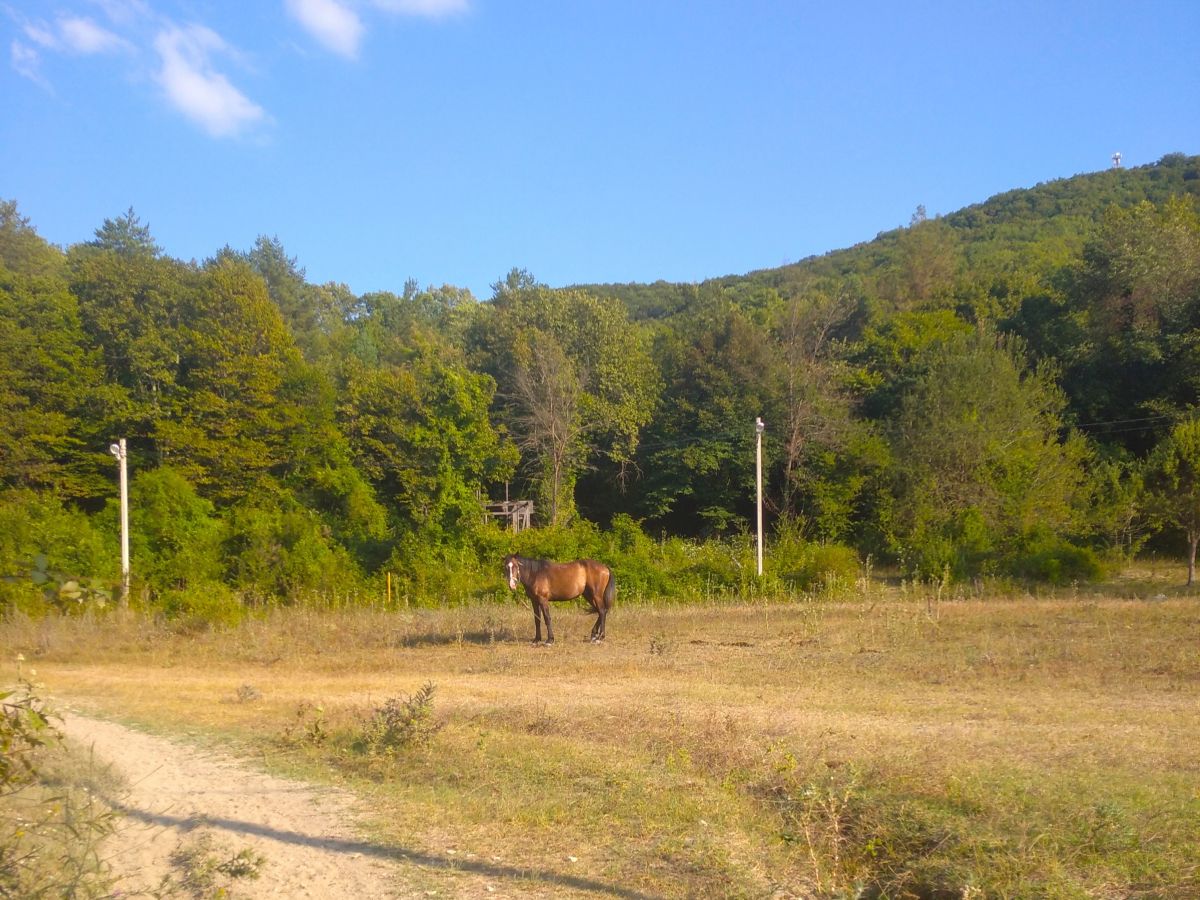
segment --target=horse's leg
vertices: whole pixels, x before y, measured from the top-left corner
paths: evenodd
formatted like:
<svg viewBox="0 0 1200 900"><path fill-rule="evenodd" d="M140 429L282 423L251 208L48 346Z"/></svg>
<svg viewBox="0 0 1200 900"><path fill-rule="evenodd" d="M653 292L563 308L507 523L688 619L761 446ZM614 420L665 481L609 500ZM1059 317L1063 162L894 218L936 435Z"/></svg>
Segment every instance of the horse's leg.
<svg viewBox="0 0 1200 900"><path fill-rule="evenodd" d="M554 643L553 631L552 630L550 614L550 604L548 599L542 598L539 601L541 608L542 616L545 622L546 628L546 639L545 643L548 645Z"/></svg>
<svg viewBox="0 0 1200 900"><path fill-rule="evenodd" d="M597 620L593 625L590 635L590 641L595 642L597 638L597 634L599 618ZM587 598L591 606L593 612L599 617L600 612L598 607L591 595L589 594Z"/></svg>
<svg viewBox="0 0 1200 900"><path fill-rule="evenodd" d="M537 598L531 598L533 613L535 624L535 637L533 643L537 644L541 643L541 629L540 606Z"/></svg>
<svg viewBox="0 0 1200 900"><path fill-rule="evenodd" d="M607 615L611 607L615 594L615 586L611 570L606 570L607 578L604 591L596 600L596 605L598 613L596 640L603 641L606 636L605 632Z"/></svg>
<svg viewBox="0 0 1200 900"><path fill-rule="evenodd" d="M589 587L584 594L597 618L592 627L589 640L593 642L597 642L602 613L600 604L597 600L595 592Z"/></svg>

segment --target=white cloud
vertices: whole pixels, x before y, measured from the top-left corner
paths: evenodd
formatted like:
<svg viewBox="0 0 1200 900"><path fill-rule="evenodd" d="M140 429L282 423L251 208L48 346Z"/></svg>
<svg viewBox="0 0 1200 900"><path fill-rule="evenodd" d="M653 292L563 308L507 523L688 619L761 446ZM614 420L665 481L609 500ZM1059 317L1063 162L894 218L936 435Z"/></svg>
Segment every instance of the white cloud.
<svg viewBox="0 0 1200 900"><path fill-rule="evenodd" d="M57 37L50 28L42 23L36 23L30 22L23 25L23 30L26 36L33 42L46 49L59 49L60 43Z"/></svg>
<svg viewBox="0 0 1200 900"><path fill-rule="evenodd" d="M332 51L348 58L356 58L365 27L356 12L337 0L286 0L287 11L318 41Z"/></svg>
<svg viewBox="0 0 1200 900"><path fill-rule="evenodd" d="M124 39L98 25L88 18L71 17L61 19L58 23L63 42L68 49L80 54L94 54L126 49L130 46Z"/></svg>
<svg viewBox="0 0 1200 900"><path fill-rule="evenodd" d="M26 37L41 48L58 52L68 52L85 55L132 49L132 45L125 39L97 24L91 18L76 16L61 16L54 26L38 20L23 23L22 29Z"/></svg>
<svg viewBox="0 0 1200 900"><path fill-rule="evenodd" d="M10 47L10 57L13 68L18 74L49 90L49 85L41 74L40 65L40 55L36 49L17 40L12 40Z"/></svg>
<svg viewBox="0 0 1200 900"><path fill-rule="evenodd" d="M161 57L162 65L157 77L171 103L214 137L235 136L246 127L266 118L263 109L245 96L221 73L214 69L211 57L230 50L216 32L203 26L192 25L185 28L171 27L159 33L153 44Z"/></svg>
<svg viewBox="0 0 1200 900"><path fill-rule="evenodd" d="M120 26L127 27L152 19L154 14L149 5L143 0L91 0L92 3L103 9L109 20Z"/></svg>
<svg viewBox="0 0 1200 900"><path fill-rule="evenodd" d="M386 11L403 14L434 18L466 12L469 8L470 4L469 0L373 0L375 6Z"/></svg>

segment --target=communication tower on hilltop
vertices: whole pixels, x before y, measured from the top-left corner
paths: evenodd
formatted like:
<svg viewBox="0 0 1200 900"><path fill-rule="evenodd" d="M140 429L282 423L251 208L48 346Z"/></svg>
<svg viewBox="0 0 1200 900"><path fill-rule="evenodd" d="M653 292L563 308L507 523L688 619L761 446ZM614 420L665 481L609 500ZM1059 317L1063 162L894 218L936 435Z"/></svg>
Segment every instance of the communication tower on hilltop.
<svg viewBox="0 0 1200 900"><path fill-rule="evenodd" d="M1112 160L1113 168L1120 168L1122 163L1121 164L1122 156L1119 151L1112 154Z"/></svg>

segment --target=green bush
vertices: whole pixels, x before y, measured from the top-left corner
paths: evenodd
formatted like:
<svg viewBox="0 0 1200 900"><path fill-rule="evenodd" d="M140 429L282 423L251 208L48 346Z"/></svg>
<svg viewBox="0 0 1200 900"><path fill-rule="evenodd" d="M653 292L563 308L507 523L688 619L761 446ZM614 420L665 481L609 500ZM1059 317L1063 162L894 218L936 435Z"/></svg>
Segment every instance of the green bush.
<svg viewBox="0 0 1200 900"><path fill-rule="evenodd" d="M259 602L273 599L291 602L313 597L326 599L356 591L362 587L362 573L346 549L334 540L320 517L288 496L261 498L239 505L228 514L223 550L228 566L227 580L247 598Z"/></svg>
<svg viewBox="0 0 1200 900"><path fill-rule="evenodd" d="M247 609L239 596L227 586L219 582L193 584L185 589L176 589L163 592L159 600L163 612L171 622L174 629L181 632L195 632L224 629L236 627L246 617Z"/></svg>
<svg viewBox="0 0 1200 900"><path fill-rule="evenodd" d="M954 579L965 579L982 574L991 574L996 562L996 537L977 509L968 508L956 514L951 520L935 525L921 525L910 534L900 554L902 567L908 574L923 580L939 580L948 571Z"/></svg>
<svg viewBox="0 0 1200 900"><path fill-rule="evenodd" d="M223 527L216 515L212 503L198 495L192 485L179 473L167 466L139 474L130 487L130 536L132 568L151 591L186 590L189 586L219 581L223 573L221 550Z"/></svg>
<svg viewBox="0 0 1200 900"><path fill-rule="evenodd" d="M436 689L430 681L411 696L392 698L374 710L362 725L361 732L351 746L359 752L370 754L392 754L412 748L428 745L440 727L433 714L433 697Z"/></svg>
<svg viewBox="0 0 1200 900"><path fill-rule="evenodd" d="M853 585L861 574L861 565L857 552L852 548L843 545L830 543L812 546L809 563L803 571L803 579L801 586L809 590L821 588L830 589L836 588L843 589Z"/></svg>
<svg viewBox="0 0 1200 900"><path fill-rule="evenodd" d="M1068 584L1074 582L1094 582L1105 578L1105 568L1096 552L1089 548L1076 545L1065 539L1047 532L1037 532L1026 537L1017 548L1004 559L1003 567L1006 572L1017 577L1057 585Z"/></svg>
<svg viewBox="0 0 1200 900"><path fill-rule="evenodd" d="M91 584L99 582L111 586L119 580L120 549L117 534L100 528L84 513L66 506L55 498L24 490L14 490L0 494L0 588L0 607L16 607L32 612L46 608L45 580L37 577L36 572L51 573L60 584L76 581Z"/></svg>
<svg viewBox="0 0 1200 900"><path fill-rule="evenodd" d="M769 542L769 573L778 578L780 586L794 590L813 591L849 587L855 583L860 573L860 563L856 550L847 546L834 543L816 543L806 540L800 520L788 519L780 522Z"/></svg>
<svg viewBox="0 0 1200 900"><path fill-rule="evenodd" d="M408 606L436 606L504 598L508 592L500 569L504 551L490 539L471 545L445 545L420 532L410 532L401 535L383 566L383 575L392 574L394 604Z"/></svg>

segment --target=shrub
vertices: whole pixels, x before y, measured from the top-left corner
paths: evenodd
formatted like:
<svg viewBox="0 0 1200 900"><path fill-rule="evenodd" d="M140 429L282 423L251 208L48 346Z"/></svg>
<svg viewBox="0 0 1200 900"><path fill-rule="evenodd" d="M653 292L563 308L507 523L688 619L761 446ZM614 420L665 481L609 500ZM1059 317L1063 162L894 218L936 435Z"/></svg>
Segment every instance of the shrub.
<svg viewBox="0 0 1200 900"><path fill-rule="evenodd" d="M162 593L160 601L163 612L172 623L174 630L182 632L192 632L232 628L241 623L247 611L240 597L229 587L219 582L210 582L194 585L186 589L169 590Z"/></svg>
<svg viewBox="0 0 1200 900"><path fill-rule="evenodd" d="M153 592L175 589L186 589L189 585L219 581L222 574L221 546L222 524L215 514L213 504L199 496L191 484L179 473L167 466L139 474L130 487L130 538L133 569Z"/></svg>
<svg viewBox="0 0 1200 900"><path fill-rule="evenodd" d="M497 549L441 544L421 532L410 532L401 536L384 565L384 571L393 575L394 601L403 605L432 606L460 603L472 600L500 599L506 591L501 573L502 553Z"/></svg>
<svg viewBox="0 0 1200 900"><path fill-rule="evenodd" d="M1017 577L1059 585L1075 582L1091 582L1101 580L1105 575L1105 568L1097 554L1090 548L1078 546L1058 536L1045 532L1038 532L1026 537L1016 549L1010 553L1004 561L1004 570Z"/></svg>
<svg viewBox="0 0 1200 900"><path fill-rule="evenodd" d="M793 518L779 522L770 545L771 572L777 573L782 583L796 589L809 591L850 586L857 580L860 572L860 564L857 553L853 548L834 543L816 543L806 540L802 533L802 524Z"/></svg>
<svg viewBox="0 0 1200 900"><path fill-rule="evenodd" d="M230 511L224 547L229 569L229 580L248 597L257 600L278 599L291 602L313 595L327 597L356 588L361 584L361 572L347 551L333 539L317 514L284 495L241 505Z"/></svg>
<svg viewBox="0 0 1200 900"><path fill-rule="evenodd" d="M424 686L412 695L401 698L392 698L376 709L364 724L361 738L354 744L357 750L370 754L391 754L413 747L426 745L441 726L433 718L433 696L436 688L428 681Z"/></svg>
<svg viewBox="0 0 1200 900"><path fill-rule="evenodd" d="M115 584L119 577L119 546L115 534L102 531L83 513L65 506L54 498L22 490L0 493L0 577L0 606L13 606L35 612L45 607L44 589L52 578L62 587L72 581L86 585L97 583ZM46 575L42 580L37 577L38 570Z"/></svg>
<svg viewBox="0 0 1200 900"><path fill-rule="evenodd" d="M845 588L855 583L861 573L861 565L857 552L852 548L843 545L831 544L813 545L808 565L803 571L803 579L802 586L810 590L820 588Z"/></svg>

